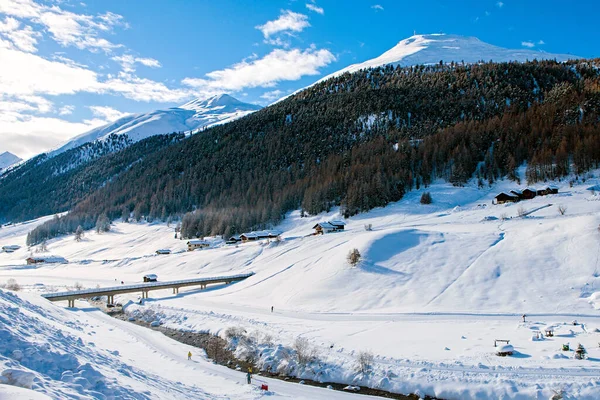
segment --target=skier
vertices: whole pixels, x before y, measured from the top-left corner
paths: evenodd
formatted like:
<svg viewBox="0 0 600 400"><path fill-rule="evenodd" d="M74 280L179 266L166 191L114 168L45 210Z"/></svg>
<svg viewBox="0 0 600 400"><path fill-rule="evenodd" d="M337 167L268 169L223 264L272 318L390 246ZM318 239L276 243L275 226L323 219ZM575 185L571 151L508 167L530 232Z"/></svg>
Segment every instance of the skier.
<svg viewBox="0 0 600 400"><path fill-rule="evenodd" d="M192 354L190 350L188 353L188 360L191 360Z"/></svg>
<svg viewBox="0 0 600 400"><path fill-rule="evenodd" d="M251 384L251 373L249 370L247 373L247 383L250 384Z"/></svg>
<svg viewBox="0 0 600 400"><path fill-rule="evenodd" d="M526 322L526 314L523 314L522 316L523 322Z"/></svg>

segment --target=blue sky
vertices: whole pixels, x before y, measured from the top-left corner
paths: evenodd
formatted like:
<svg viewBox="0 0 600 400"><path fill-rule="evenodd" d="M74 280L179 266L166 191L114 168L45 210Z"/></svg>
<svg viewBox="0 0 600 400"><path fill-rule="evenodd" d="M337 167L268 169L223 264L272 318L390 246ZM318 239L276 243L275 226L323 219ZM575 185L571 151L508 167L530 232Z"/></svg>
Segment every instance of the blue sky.
<svg viewBox="0 0 600 400"><path fill-rule="evenodd" d="M277 98L310 84L325 75L357 62L376 57L413 33L449 33L476 37L488 43L509 48L529 48L554 53L567 53L585 57L600 57L599 29L597 23L600 7L596 1L579 1L576 7L554 0L457 1L349 0L296 0L140 1L0 0L0 152L8 150L25 157L47 150L78 134L127 114L175 106L194 98L227 92L244 101L265 105Z"/></svg>

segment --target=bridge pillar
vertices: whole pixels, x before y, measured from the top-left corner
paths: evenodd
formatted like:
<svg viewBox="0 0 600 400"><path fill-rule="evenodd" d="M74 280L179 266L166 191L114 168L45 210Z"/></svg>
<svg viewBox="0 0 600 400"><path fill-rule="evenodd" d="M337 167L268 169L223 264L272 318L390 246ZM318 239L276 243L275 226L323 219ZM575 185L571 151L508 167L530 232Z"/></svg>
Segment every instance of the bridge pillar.
<svg viewBox="0 0 600 400"><path fill-rule="evenodd" d="M107 304L114 304L114 295L108 295L107 298Z"/></svg>
<svg viewBox="0 0 600 400"><path fill-rule="evenodd" d="M179 288L177 287L173 287L173 294L178 294L179 292Z"/></svg>
<svg viewBox="0 0 600 400"><path fill-rule="evenodd" d="M72 308L76 307L74 305L74 299L68 299L68 308Z"/></svg>

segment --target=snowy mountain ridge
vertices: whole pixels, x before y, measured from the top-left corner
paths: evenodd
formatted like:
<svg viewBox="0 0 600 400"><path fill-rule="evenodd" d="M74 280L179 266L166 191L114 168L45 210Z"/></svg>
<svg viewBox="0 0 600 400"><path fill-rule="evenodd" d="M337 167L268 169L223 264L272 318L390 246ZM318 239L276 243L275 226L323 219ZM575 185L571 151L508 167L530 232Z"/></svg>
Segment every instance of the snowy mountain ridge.
<svg viewBox="0 0 600 400"><path fill-rule="evenodd" d="M22 161L22 159L12 153L8 152L5 152L0 154L0 171L1 171L21 161Z"/></svg>
<svg viewBox="0 0 600 400"><path fill-rule="evenodd" d="M530 60L555 59L559 61L566 61L570 59L580 58L573 55L548 53L539 51L524 49L507 49L486 43L474 37L446 34L424 34L412 36L401 41L395 46L378 57L346 67L323 78L319 82L347 73L352 73L364 69L388 65L398 66L427 65L436 64L441 61L445 63L456 62L475 63L482 61L506 62L511 61L524 62Z"/></svg>
<svg viewBox="0 0 600 400"><path fill-rule="evenodd" d="M152 112L125 116L109 124L91 130L76 137L50 153L50 157L89 142L104 140L112 135L121 135L126 134L133 143L151 136L159 134L166 134L180 131L195 133L204 128L232 121L260 109L260 106L242 102L226 94L222 94L206 99L195 99L181 106L162 110L156 110Z"/></svg>

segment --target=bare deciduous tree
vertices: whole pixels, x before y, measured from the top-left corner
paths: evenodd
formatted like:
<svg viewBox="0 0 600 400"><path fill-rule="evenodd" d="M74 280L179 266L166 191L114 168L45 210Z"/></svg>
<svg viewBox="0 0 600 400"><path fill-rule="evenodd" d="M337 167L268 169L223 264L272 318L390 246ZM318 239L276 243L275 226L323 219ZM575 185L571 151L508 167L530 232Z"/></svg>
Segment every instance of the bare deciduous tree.
<svg viewBox="0 0 600 400"><path fill-rule="evenodd" d="M562 205L558 205L557 209L560 215L565 215L567 208L566 206Z"/></svg>
<svg viewBox="0 0 600 400"><path fill-rule="evenodd" d="M358 368L359 372L366 373L370 372L374 361L374 357L372 353L368 351L360 351L357 356L357 360Z"/></svg>
<svg viewBox="0 0 600 400"><path fill-rule="evenodd" d="M517 210L517 214L519 217L523 217L526 216L527 212L524 208L523 206L519 206Z"/></svg>
<svg viewBox="0 0 600 400"><path fill-rule="evenodd" d="M315 360L317 353L316 348L312 346L307 338L302 337L298 337L294 342L293 347L296 352L299 364L305 365Z"/></svg>
<svg viewBox="0 0 600 400"><path fill-rule="evenodd" d="M347 258L348 261L350 265L354 267L355 266L360 262L361 256L361 255L358 249L355 248L349 252Z"/></svg>
<svg viewBox="0 0 600 400"><path fill-rule="evenodd" d="M80 242L82 239L84 235L84 231L82 226L80 225L79 225L76 230L75 233L75 241Z"/></svg>
<svg viewBox="0 0 600 400"><path fill-rule="evenodd" d="M6 289L14 291L18 291L22 288L20 286L15 279L11 278L7 280Z"/></svg>

